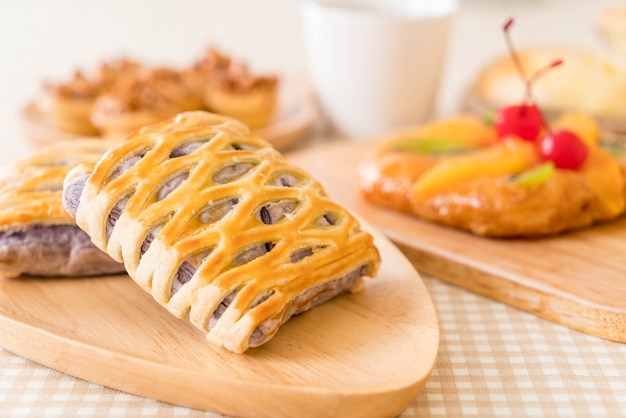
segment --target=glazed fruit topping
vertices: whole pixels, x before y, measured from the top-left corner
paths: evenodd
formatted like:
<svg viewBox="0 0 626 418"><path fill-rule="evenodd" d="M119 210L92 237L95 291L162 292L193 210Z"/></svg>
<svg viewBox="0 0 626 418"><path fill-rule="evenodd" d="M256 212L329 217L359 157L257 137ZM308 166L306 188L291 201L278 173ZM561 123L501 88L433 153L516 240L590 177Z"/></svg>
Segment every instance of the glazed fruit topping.
<svg viewBox="0 0 626 418"><path fill-rule="evenodd" d="M461 152L478 148L476 144L465 143L442 138L422 138L416 139L410 138L408 139L398 140L393 144L393 148L400 150L419 153L434 154L449 154Z"/></svg>
<svg viewBox="0 0 626 418"><path fill-rule="evenodd" d="M523 140L534 141L538 138L546 126L540 111L534 103L532 96L532 84L541 76L550 70L562 64L562 60L555 60L547 66L540 69L528 78L523 66L511 40L509 31L514 21L512 18L507 21L503 27L506 43L513 62L518 73L524 82L525 86L525 96L522 104L504 107L498 111L493 122L500 139L513 134Z"/></svg>
<svg viewBox="0 0 626 418"><path fill-rule="evenodd" d="M522 104L504 107L499 110L494 119L494 126L499 138L503 139L512 135L524 140L537 143L539 153L543 160L554 163L554 168L575 170L579 168L587 157L588 151L587 144L577 134L570 130L558 128L552 131L545 121L540 110L534 103L532 96L532 86L535 81L544 74L554 68L562 65L563 61L558 59L546 66L541 68L529 77L525 73L523 66L511 40L509 31L514 19L509 19L503 27L506 43L513 62L518 73L525 83L525 96ZM581 118L573 118L577 120Z"/></svg>
<svg viewBox="0 0 626 418"><path fill-rule="evenodd" d="M510 135L513 135L525 140L534 141L538 138L543 128L543 120L540 113L535 105L531 104L523 104L504 107L497 112L494 121L494 125L499 138L504 138Z"/></svg>
<svg viewBox="0 0 626 418"><path fill-rule="evenodd" d="M552 161L548 161L532 169L519 174L512 179L517 183L528 185L535 185L540 184L550 179L554 175L555 167L554 163Z"/></svg>

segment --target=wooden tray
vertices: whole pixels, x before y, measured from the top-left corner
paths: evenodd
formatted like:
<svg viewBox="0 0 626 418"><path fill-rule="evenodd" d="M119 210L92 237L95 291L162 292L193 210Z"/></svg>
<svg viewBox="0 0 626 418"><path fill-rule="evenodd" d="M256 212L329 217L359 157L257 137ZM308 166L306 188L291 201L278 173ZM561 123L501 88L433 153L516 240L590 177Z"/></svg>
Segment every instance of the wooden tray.
<svg viewBox="0 0 626 418"><path fill-rule="evenodd" d="M367 146L364 142L341 142L291 154L290 160L305 168L326 185L329 194L386 233L405 253L418 269L426 273L553 321L590 334L621 342L626 342L626 219L553 238L529 240L496 240L477 237L467 233L427 222L368 203L361 198L358 190L356 166Z"/></svg>
<svg viewBox="0 0 626 418"><path fill-rule="evenodd" d="M270 142L276 148L282 151L287 150L295 146L304 139L315 123L317 116L317 109L310 99L294 100L283 99L280 104L276 117L268 126L256 129L254 133ZM48 124L32 101L25 105L20 114L21 129L28 140L36 144L47 144L55 141L78 138L84 135L59 130Z"/></svg>
<svg viewBox="0 0 626 418"><path fill-rule="evenodd" d="M186 321L173 318L126 275L106 277L66 279L0 278L0 344L9 350L48 366L84 379L127 392L180 405L243 417L390 417L400 413L413 402L429 376L437 355L439 334L435 311L422 281L410 262L381 233L374 233L383 260L379 277L367 281L362 292L338 298L288 321L268 344L239 355L213 346L204 340L204 335Z"/></svg>

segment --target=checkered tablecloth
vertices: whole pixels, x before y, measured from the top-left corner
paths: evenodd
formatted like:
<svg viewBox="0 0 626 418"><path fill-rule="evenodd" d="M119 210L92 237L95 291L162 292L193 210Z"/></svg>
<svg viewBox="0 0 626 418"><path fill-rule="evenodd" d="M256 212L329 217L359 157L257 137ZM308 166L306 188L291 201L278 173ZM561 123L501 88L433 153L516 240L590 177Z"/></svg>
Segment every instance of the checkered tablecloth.
<svg viewBox="0 0 626 418"><path fill-rule="evenodd" d="M626 345L587 335L550 322L430 277L422 275L439 316L441 336L438 358L431 376L421 393L401 417L509 416L520 417L615 417L626 416ZM48 368L0 348L0 417L135 417L139 416L168 417L217 417L221 415L172 405L128 394L87 382Z"/></svg>

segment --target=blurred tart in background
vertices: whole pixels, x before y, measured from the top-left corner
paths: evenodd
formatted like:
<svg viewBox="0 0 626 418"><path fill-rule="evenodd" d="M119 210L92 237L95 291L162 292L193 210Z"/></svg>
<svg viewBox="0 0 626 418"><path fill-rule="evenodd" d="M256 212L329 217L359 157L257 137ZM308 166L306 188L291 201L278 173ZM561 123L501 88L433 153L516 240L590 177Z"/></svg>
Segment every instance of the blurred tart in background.
<svg viewBox="0 0 626 418"><path fill-rule="evenodd" d="M97 72L91 76L80 70L75 71L74 76L65 82L53 83L48 81L44 83L43 87L33 106L44 121L52 127L59 130L80 135L94 136L99 134L98 128L92 123L91 118L95 103L99 97L110 89L121 79L130 77L140 69L140 64L135 61L124 59L101 63Z"/></svg>
<svg viewBox="0 0 626 418"><path fill-rule="evenodd" d="M278 78L274 76L257 76L251 73L246 64L239 62L233 62L227 67L216 72L205 89L204 101L206 108L215 113L232 116L247 125L253 130L267 125L275 115L277 107L278 91Z"/></svg>
<svg viewBox="0 0 626 418"><path fill-rule="evenodd" d="M187 74L169 68L161 67L159 68L147 68L137 72L134 76L122 78L107 91L96 99L91 114L91 121L101 135L108 137L121 137L143 126L149 125L183 111L200 109L203 105L202 99L195 85L194 80L189 78Z"/></svg>
<svg viewBox="0 0 626 418"><path fill-rule="evenodd" d="M97 135L97 129L89 122L94 103L101 93L101 85L95 80L90 80L80 71L76 71L72 79L66 82L53 84L48 81L44 85L42 91L35 105L46 122L58 129L78 134L91 135Z"/></svg>
<svg viewBox="0 0 626 418"><path fill-rule="evenodd" d="M27 125L27 135L31 137L50 136L66 139L72 136L91 136L122 137L139 128L190 110L206 110L238 119L253 129L267 127L277 115L279 88L279 79L277 75L260 75L253 73L245 62L235 60L215 48L209 48L197 62L183 68L153 67L134 60L123 59L102 63L92 76L78 69L68 81L57 83L46 82L37 98L25 109L24 118ZM60 135L53 135L55 130Z"/></svg>

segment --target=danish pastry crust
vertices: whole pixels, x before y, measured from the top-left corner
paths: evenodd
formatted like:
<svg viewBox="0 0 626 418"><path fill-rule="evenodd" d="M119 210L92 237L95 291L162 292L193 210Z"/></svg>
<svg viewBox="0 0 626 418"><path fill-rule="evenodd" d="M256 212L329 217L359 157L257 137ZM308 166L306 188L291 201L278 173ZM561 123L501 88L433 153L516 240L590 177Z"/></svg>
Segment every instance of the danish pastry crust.
<svg viewBox="0 0 626 418"><path fill-rule="evenodd" d="M76 214L76 223L89 234L96 245L124 264L130 276L176 317L187 316L193 325L206 333L209 341L239 353L269 340L289 317L337 295L358 287L362 276L375 276L380 260L372 236L362 230L357 220L343 208L330 200L319 183L304 171L291 165L267 142L250 134L246 126L232 119L199 111L184 113L158 124L141 129L107 152L85 180L84 173L92 168L77 168L66 177L66 192L79 189L71 185L84 181L78 207L67 209Z"/></svg>

